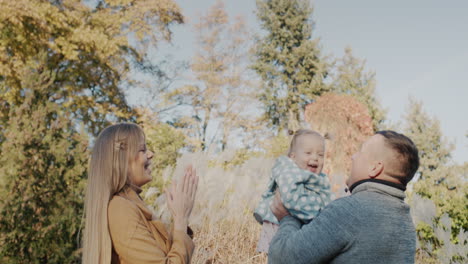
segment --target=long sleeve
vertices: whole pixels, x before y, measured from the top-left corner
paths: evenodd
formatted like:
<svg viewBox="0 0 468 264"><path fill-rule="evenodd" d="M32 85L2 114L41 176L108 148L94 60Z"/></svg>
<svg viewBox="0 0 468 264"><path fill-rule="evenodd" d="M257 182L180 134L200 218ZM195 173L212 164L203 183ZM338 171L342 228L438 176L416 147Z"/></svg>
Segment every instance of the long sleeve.
<svg viewBox="0 0 468 264"><path fill-rule="evenodd" d="M157 225L151 233L138 207L130 201L120 197L115 197L110 203L108 208L109 228L114 248L122 263L139 263L143 264L148 263L165 263L182 264L189 263L194 249L194 245L191 239L186 233L178 231L173 231L172 243L169 242L168 234L164 229L163 225Z"/></svg>
<svg viewBox="0 0 468 264"><path fill-rule="evenodd" d="M289 158L284 155L278 158L273 167L267 191L263 194L258 206L256 207L254 215L258 222L268 221L277 224L279 224L276 218L271 212L269 207L274 196L276 190L280 191L282 202L291 214L304 222L308 222L314 218L322 208L326 206L330 201L330 186L328 178L325 174L317 174L301 169Z"/></svg>
<svg viewBox="0 0 468 264"><path fill-rule="evenodd" d="M297 173L293 174L284 173L280 174L277 180L278 182L278 189L281 195L281 198L284 205L292 215L304 221L309 221L315 217L319 213L320 209L326 205L329 201L329 191L325 188L319 188L320 184L317 184L321 181L320 177L327 177L314 174L305 175L309 177L303 177L304 174L297 170ZM306 184L310 186L316 185L317 187L313 190L306 187Z"/></svg>
<svg viewBox="0 0 468 264"><path fill-rule="evenodd" d="M291 216L284 217L280 223L280 228L270 244L268 264L293 263L302 263L306 264L313 263L327 263L352 243L353 239L353 227L346 224L346 218L344 218L344 213L339 207L329 206L324 209L313 221L308 224L302 226L298 220Z"/></svg>

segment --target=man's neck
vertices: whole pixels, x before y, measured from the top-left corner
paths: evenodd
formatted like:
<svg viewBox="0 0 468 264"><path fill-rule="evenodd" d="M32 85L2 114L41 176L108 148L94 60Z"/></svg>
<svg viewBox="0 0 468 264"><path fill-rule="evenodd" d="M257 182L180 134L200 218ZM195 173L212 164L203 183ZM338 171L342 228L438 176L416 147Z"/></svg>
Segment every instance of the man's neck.
<svg viewBox="0 0 468 264"><path fill-rule="evenodd" d="M349 190L352 194L353 189L359 185L366 182L373 182L382 184L399 189L403 191L407 190L405 185L389 181L380 179L374 179L370 178L368 179L361 180L357 182L356 182L349 187Z"/></svg>

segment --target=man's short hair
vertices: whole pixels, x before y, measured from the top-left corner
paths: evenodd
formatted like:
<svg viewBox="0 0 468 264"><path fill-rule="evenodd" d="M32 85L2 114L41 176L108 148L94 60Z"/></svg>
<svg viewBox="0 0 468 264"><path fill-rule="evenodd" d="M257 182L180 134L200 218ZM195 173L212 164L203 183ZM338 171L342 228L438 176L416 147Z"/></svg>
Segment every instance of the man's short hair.
<svg viewBox="0 0 468 264"><path fill-rule="evenodd" d="M404 135L390 130L385 130L376 132L376 134L382 135L385 139L386 145L395 151L399 154L399 161L401 165L400 170L402 174L397 176L393 175L390 176L397 178L405 186L414 176L419 167L419 161L418 150L416 146L411 139Z"/></svg>

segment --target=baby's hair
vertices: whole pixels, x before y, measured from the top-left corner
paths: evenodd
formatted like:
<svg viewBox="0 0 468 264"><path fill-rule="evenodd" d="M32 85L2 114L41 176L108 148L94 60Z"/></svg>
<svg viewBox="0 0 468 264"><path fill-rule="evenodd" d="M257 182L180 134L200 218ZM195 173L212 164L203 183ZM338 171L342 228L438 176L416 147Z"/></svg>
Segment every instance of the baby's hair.
<svg viewBox="0 0 468 264"><path fill-rule="evenodd" d="M291 141L288 153L288 157L289 156L294 152L292 151L296 148L297 142L299 137L303 135L312 135L317 136L324 140L324 141L332 138L329 133L324 133L326 134L322 136L321 134L316 131L309 129L300 129L296 131L288 130L289 135L293 135L293 137Z"/></svg>

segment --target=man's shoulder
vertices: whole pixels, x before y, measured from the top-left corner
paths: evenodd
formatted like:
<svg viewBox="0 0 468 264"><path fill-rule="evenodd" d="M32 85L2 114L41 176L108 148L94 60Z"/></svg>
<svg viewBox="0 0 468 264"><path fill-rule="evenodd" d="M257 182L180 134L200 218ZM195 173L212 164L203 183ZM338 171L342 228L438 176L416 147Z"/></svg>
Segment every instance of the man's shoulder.
<svg viewBox="0 0 468 264"><path fill-rule="evenodd" d="M326 206L322 209L321 214L324 213L331 214L336 217L343 217L344 215L348 215L353 212L356 205L356 200L354 197L350 196L345 196L347 197L342 197L332 201Z"/></svg>
<svg viewBox="0 0 468 264"><path fill-rule="evenodd" d="M341 221L346 221L358 216L361 212L369 209L373 205L368 205L366 199L362 199L362 198L355 195L351 195L342 197L332 201L324 208L322 209L321 214L323 213L327 214L327 217L331 217L339 219Z"/></svg>

